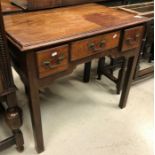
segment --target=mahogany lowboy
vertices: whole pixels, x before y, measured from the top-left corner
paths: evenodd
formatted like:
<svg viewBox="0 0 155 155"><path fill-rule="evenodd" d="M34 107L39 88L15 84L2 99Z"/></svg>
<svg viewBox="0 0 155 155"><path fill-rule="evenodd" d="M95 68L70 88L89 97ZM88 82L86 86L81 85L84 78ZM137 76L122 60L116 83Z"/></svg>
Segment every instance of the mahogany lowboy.
<svg viewBox="0 0 155 155"><path fill-rule="evenodd" d="M105 7L94 3L90 4L76 6L49 10L10 16L5 16L5 21L6 31L9 42L9 46L11 53L14 66L24 83L29 99L29 103L34 134L36 144L36 148L39 153L43 151L44 148L40 108L39 95L39 89L47 86L56 79L72 72L78 64L86 63L87 64L93 59L112 55L118 57L123 57L128 61L127 65L123 89L119 105L122 109L125 107L138 57L142 40L144 36L146 23L148 19L144 17L140 18L135 17L134 15L126 12Z"/></svg>

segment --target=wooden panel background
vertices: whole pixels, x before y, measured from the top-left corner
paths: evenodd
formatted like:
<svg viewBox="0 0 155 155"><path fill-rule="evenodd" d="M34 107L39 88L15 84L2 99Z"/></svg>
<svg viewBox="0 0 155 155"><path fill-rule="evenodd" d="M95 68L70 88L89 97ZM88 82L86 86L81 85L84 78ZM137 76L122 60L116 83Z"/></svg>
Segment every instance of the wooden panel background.
<svg viewBox="0 0 155 155"><path fill-rule="evenodd" d="M14 3L22 7L23 8L30 10L44 9L49 8L60 7L64 6L75 5L87 3L99 2L104 1L108 1L106 0L41 0L43 1L39 0L10 0ZM25 4L27 5L25 8Z"/></svg>

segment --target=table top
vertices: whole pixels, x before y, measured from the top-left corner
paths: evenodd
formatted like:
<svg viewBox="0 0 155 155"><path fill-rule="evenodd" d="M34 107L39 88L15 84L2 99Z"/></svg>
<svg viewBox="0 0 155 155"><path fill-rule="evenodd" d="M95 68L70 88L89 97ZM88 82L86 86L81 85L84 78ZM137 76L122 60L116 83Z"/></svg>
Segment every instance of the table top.
<svg viewBox="0 0 155 155"><path fill-rule="evenodd" d="M35 12L12 15L5 16L4 18L7 35L10 41L16 45L21 51L25 51L41 47L52 45L59 43L63 43L69 41L102 33L111 31L125 27L145 22L149 19L142 17L136 16L131 13L125 12L120 10L114 9L97 4L93 3L89 4L75 6L60 8L43 11L39 11Z"/></svg>
<svg viewBox="0 0 155 155"><path fill-rule="evenodd" d="M3 14L4 13L10 13L22 11L22 9L14 5L8 0L1 0L1 5Z"/></svg>

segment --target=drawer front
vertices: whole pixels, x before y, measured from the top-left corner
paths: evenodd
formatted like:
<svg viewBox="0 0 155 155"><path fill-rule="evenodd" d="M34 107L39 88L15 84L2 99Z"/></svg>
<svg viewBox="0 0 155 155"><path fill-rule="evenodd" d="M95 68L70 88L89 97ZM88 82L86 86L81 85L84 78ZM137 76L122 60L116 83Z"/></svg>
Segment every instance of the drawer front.
<svg viewBox="0 0 155 155"><path fill-rule="evenodd" d="M42 78L53 74L59 72L66 70L68 67L68 45L64 45L62 46L61 46L54 48L49 49L42 51L37 52L36 56L37 58L37 63L39 75L40 78Z"/></svg>
<svg viewBox="0 0 155 155"><path fill-rule="evenodd" d="M144 26L138 26L133 28L127 29L125 30L124 35L122 49L122 51L126 51L134 48L138 48L141 44L142 38L143 40L144 30Z"/></svg>
<svg viewBox="0 0 155 155"><path fill-rule="evenodd" d="M71 45L71 61L72 61L84 58L88 56L94 55L95 54L99 52L103 52L105 50L111 49L119 46L120 34L120 32L118 31L116 32L110 33L86 39L74 42Z"/></svg>

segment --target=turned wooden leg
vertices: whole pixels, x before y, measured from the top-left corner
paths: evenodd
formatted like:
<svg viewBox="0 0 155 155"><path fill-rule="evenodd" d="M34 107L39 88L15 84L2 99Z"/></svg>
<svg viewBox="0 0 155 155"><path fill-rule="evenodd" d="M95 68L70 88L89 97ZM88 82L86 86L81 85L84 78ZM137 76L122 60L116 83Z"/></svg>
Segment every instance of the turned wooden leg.
<svg viewBox="0 0 155 155"><path fill-rule="evenodd" d="M83 82L87 83L88 82L90 81L90 77L91 67L91 61L86 63L85 62L84 71Z"/></svg>
<svg viewBox="0 0 155 155"><path fill-rule="evenodd" d="M105 57L103 57L99 59L98 64L97 72L98 78L96 79L101 80L102 72L103 69L104 71L105 61Z"/></svg>
<svg viewBox="0 0 155 155"><path fill-rule="evenodd" d="M16 106L16 107L9 108L6 110L5 117L6 122L12 131L15 139L16 147L19 152L22 152L24 149L24 142L22 133L19 128L21 127L23 122L22 121L22 112L20 108Z"/></svg>
<svg viewBox="0 0 155 155"><path fill-rule="evenodd" d="M12 131L14 132L13 133L15 137L16 143L17 148L16 146L16 148L18 152L22 152L24 149L24 145L23 147L24 143L23 136L21 130L17 129Z"/></svg>
<svg viewBox="0 0 155 155"><path fill-rule="evenodd" d="M128 60L124 59L122 64L121 67L120 72L119 70L118 81L116 86L117 92L117 94L121 94L120 93L122 89L123 83L125 77L126 69L127 61Z"/></svg>
<svg viewBox="0 0 155 155"><path fill-rule="evenodd" d="M40 153L44 151L44 147L43 134L42 128L41 113L40 108L39 91L38 81L36 70L37 72L35 61L35 56L33 54L35 53L29 53L27 56L26 60L27 62L27 67L28 85L27 87L28 89L29 105L31 117L33 131L35 142L36 150L39 154Z"/></svg>
<svg viewBox="0 0 155 155"><path fill-rule="evenodd" d="M121 108L125 108L126 106L127 100L129 93L129 92L133 78L133 76L135 72L137 60L137 57L130 57L128 60L127 69L124 82L122 92L120 101L119 106Z"/></svg>
<svg viewBox="0 0 155 155"><path fill-rule="evenodd" d="M117 59L110 58L110 66L116 66L114 65L117 64ZM113 68L109 70L112 75L113 75L115 69L116 68L112 67Z"/></svg>

